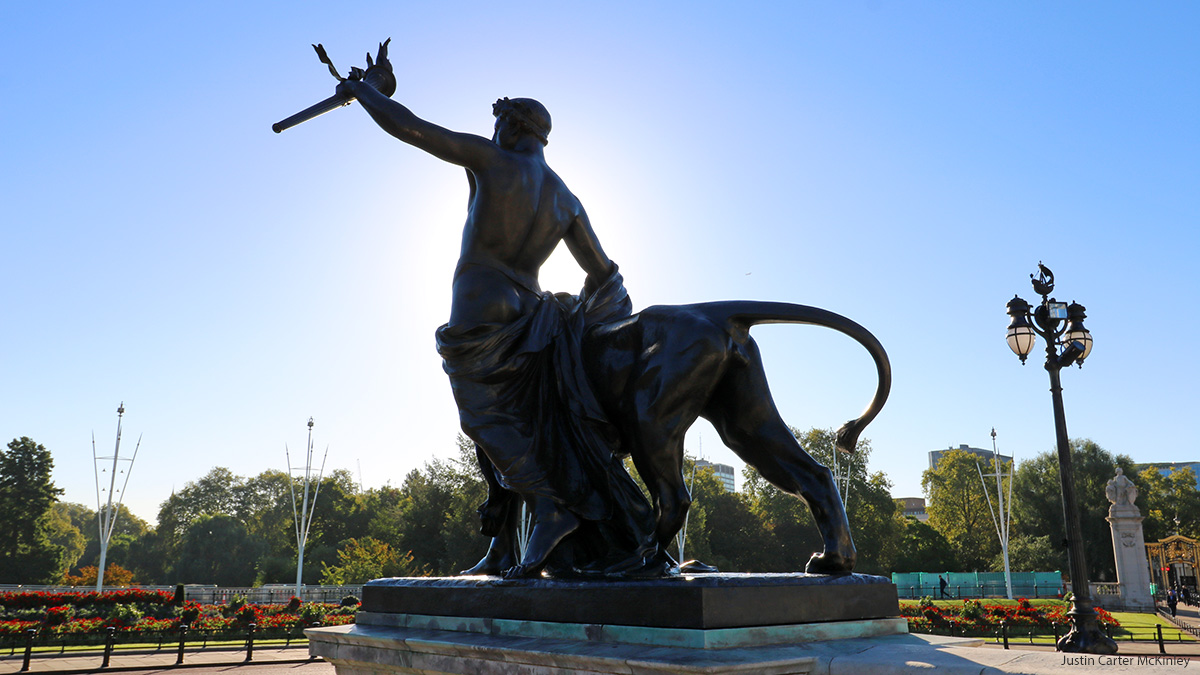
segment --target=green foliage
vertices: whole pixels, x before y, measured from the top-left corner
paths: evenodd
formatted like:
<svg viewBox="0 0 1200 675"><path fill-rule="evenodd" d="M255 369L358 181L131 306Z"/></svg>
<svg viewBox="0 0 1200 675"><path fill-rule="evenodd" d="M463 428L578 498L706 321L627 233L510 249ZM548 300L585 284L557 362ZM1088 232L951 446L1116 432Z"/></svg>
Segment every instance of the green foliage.
<svg viewBox="0 0 1200 675"><path fill-rule="evenodd" d="M1138 487L1138 497L1136 502L1144 518L1143 523L1144 533L1146 541L1156 541L1176 533L1175 517L1179 518L1178 533L1191 538L1200 538L1200 492L1196 487L1196 475L1190 467L1171 470L1168 475L1163 475L1156 468L1148 467L1132 478Z"/></svg>
<svg viewBox="0 0 1200 675"><path fill-rule="evenodd" d="M1129 457L1109 453L1091 440L1075 439L1070 441L1078 507L1090 581L1115 581L1111 529L1106 520L1110 504L1105 496L1105 486L1120 466L1131 479L1135 474ZM1058 455L1055 450L1049 450L1019 464L1015 474L1013 490L1013 537L1034 533L1044 537L1060 551L1060 563L1056 569L1067 570L1065 549L1057 545L1065 539Z"/></svg>
<svg viewBox="0 0 1200 675"><path fill-rule="evenodd" d="M52 542L50 520L52 505L63 491L53 485L51 478L53 463L49 450L27 437L21 437L10 442L5 451L0 450L0 584L28 584L53 583L61 577L64 548Z"/></svg>
<svg viewBox="0 0 1200 675"><path fill-rule="evenodd" d="M305 623L324 622L326 613L326 606L322 603L311 602L303 604L300 610L299 616Z"/></svg>
<svg viewBox="0 0 1200 675"><path fill-rule="evenodd" d="M315 517L306 549L305 583L355 583L383 576L428 574L451 575L474 564L487 548L475 510L487 496L472 442L459 435L457 457L433 460L408 475L401 486L360 491L348 471L336 471L321 481ZM164 501L155 529L121 507L107 560L133 570L139 583L211 583L233 585L293 582L296 562L292 492L300 484L283 472L268 471L247 479L218 466ZM968 463L948 452L939 471L924 476L931 518L928 524L900 517L886 475L867 471L871 448L864 440L854 456L837 455L837 462L851 476L847 510L859 555L858 571L884 574L894 571L1000 569L999 546L972 455ZM798 571L822 542L805 502L770 485L751 468L746 468L743 493L727 492L709 469L696 472L684 554L729 571ZM28 439L17 439L0 456L0 581L35 582L34 575L48 569L60 580L64 571L95 563L99 552L97 513L80 504L56 503L49 452ZM1067 569L1061 542L1062 516L1057 457L1049 451L1020 465L1013 487L1014 515L1010 555L1014 571ZM1089 563L1095 580L1111 579L1111 549L1103 487L1118 465L1134 477L1127 457L1110 455L1088 440L1072 442ZM1136 476L1148 539L1160 538L1173 530L1176 508L1186 535L1200 535L1200 498L1192 472L1184 470L1163 477L1153 470ZM794 434L817 461L830 465L834 460L833 431L813 429ZM685 475L692 476L693 459L685 456Z"/></svg>
<svg viewBox="0 0 1200 675"><path fill-rule="evenodd" d="M417 566L413 569L436 575L451 575L474 565L486 550L489 541L479 534L479 521L476 509L486 499L486 486L479 471L473 443L460 434L457 441L458 456L449 460L434 459L421 469L409 473L400 489L383 488L369 495L367 510L374 514L366 527L366 534L391 546L394 550L410 552Z"/></svg>
<svg viewBox="0 0 1200 675"><path fill-rule="evenodd" d="M981 603L977 601L969 600L965 600L960 607L957 614L962 618L969 621L975 621L980 620L985 616L985 612Z"/></svg>
<svg viewBox="0 0 1200 675"><path fill-rule="evenodd" d="M221 586L249 586L255 581L257 564L266 552L266 547L261 540L250 534L245 526L234 517L224 514L200 517L188 527L183 536L179 549L179 556L173 567L173 574L178 581L184 583L215 584Z"/></svg>
<svg viewBox="0 0 1200 675"><path fill-rule="evenodd" d="M849 486L845 507L859 555L858 571L869 573L887 573L897 553L899 538L895 522L896 506L890 494L890 483L882 473L868 473L867 466L871 450L869 441L860 441L853 456L835 451L835 434L833 430L811 429L806 432L793 429L793 433L804 448L818 461L832 467L836 461L840 472L849 475ZM822 550L822 540L807 506L797 497L783 492L767 482L750 466L743 471L745 492L754 512L767 532L766 549L755 554L756 561L745 560L752 571L802 571L813 553Z"/></svg>
<svg viewBox="0 0 1200 675"><path fill-rule="evenodd" d="M323 564L321 584L335 586L362 584L373 579L396 576L413 576L419 573L411 553L400 553L394 550L387 544L371 537L364 537L360 539L349 539L337 553L337 565L332 566Z"/></svg>
<svg viewBox="0 0 1200 675"><path fill-rule="evenodd" d="M896 520L896 527L900 534L897 555L892 564L891 572L912 572L936 570L953 571L960 571L957 560L947 539L939 532L929 525L910 517L899 516Z"/></svg>
<svg viewBox="0 0 1200 675"><path fill-rule="evenodd" d="M1010 569L1014 571L1052 571L1068 569L1065 565L1065 549L1055 547L1048 536L1039 536L1024 534L1010 537L1009 554ZM992 562L992 571L1004 571L1003 556L998 554Z"/></svg>
<svg viewBox="0 0 1200 675"><path fill-rule="evenodd" d="M137 608L137 606L131 603L120 603L112 606L107 618L112 622L118 625L132 625L138 622L144 615L142 611Z"/></svg>
<svg viewBox="0 0 1200 675"><path fill-rule="evenodd" d="M962 570L985 570L990 568L990 562L999 550L1000 546L975 455L960 449L950 449L942 455L937 467L926 470L922 478L922 485L928 499L927 509L930 525L944 536L949 543Z"/></svg>
<svg viewBox="0 0 1200 675"><path fill-rule="evenodd" d="M50 607L45 610L44 624L47 626L56 626L64 623L75 617L76 613L76 608L72 605L62 605L60 606Z"/></svg>
<svg viewBox="0 0 1200 675"><path fill-rule="evenodd" d="M704 511L704 531L711 557L707 559L696 556L704 562L715 565L724 572L783 571L779 542L753 508L753 502L747 494L727 492L711 471L697 472L693 493L693 509L700 503Z"/></svg>
<svg viewBox="0 0 1200 675"><path fill-rule="evenodd" d="M191 601L173 609L174 614L179 617L181 623L191 625L195 624L201 613L201 605L193 601Z"/></svg>
<svg viewBox="0 0 1200 675"><path fill-rule="evenodd" d="M67 503L55 502L47 515L48 537L52 544L61 548L63 552L58 576L68 573L78 564L83 555L88 542L86 537L72 521Z"/></svg>
<svg viewBox="0 0 1200 675"><path fill-rule="evenodd" d="M124 568L134 571L136 577L140 559L132 550L136 542L151 531L149 525L123 505L114 506L115 519L106 557L106 564L115 563ZM81 504L73 503L57 503L54 508L76 529L81 533L85 543L83 550L67 567L66 571L78 571L87 566L98 566L100 550L100 518L98 513Z"/></svg>

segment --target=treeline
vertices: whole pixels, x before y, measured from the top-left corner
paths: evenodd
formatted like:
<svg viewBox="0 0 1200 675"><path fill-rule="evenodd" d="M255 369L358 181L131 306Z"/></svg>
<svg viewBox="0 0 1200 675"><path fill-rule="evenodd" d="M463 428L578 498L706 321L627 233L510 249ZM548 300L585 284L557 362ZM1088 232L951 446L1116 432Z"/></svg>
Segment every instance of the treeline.
<svg viewBox="0 0 1200 675"><path fill-rule="evenodd" d="M1110 504L1105 495L1105 487L1120 468L1139 490L1135 504L1143 515L1144 540L1153 542L1178 532L1193 539L1200 536L1200 496L1195 473L1188 467L1163 474L1153 467L1138 469L1127 455L1110 453L1089 439L1074 439L1070 443L1083 540L1090 581L1116 582L1111 529L1106 519ZM936 469L925 470L922 483L928 498L928 524L945 542L948 555L942 565L923 568L927 571L1003 571L1001 550L991 511L999 507L994 476L988 476L986 490L980 474L994 474L994 469L964 450L947 450ZM1006 504L1011 490L1010 565L1014 571L1068 571L1058 455L1052 449L1018 464L1014 473L1009 462L1002 473L1013 475L1011 487L1005 478L1002 487Z"/></svg>
<svg viewBox="0 0 1200 675"><path fill-rule="evenodd" d="M305 553L304 583L350 584L392 575L451 575L472 566L483 555L488 541L478 534L477 508L487 495L470 442L460 437L456 457L433 460L408 474L400 486L360 490L349 471L336 471L322 480ZM175 493L161 505L155 528L122 507L108 549L106 581L148 584L199 583L238 586L295 582L297 549L291 490L299 481L277 470L246 478L219 467ZM961 451L947 451L936 470L925 471L923 484L929 500L927 524L902 516L884 473L867 471L871 446L864 440L855 455L837 458L850 521L859 552L858 572L884 574L896 571L959 571L1001 569L1000 549L974 456ZM0 451L0 583L94 583L99 546L96 512L78 504L60 502L50 477L51 453L26 437ZM747 467L741 492L727 492L708 468L693 472L691 459L686 462L694 499L686 530L684 555L730 571L800 571L822 543L806 506L800 500L780 492ZM1183 534L1193 534L1200 519L1200 496L1190 469L1164 477L1152 470L1136 474L1127 456L1112 456L1091 441L1074 441L1076 477L1093 580L1112 580L1112 556L1103 486L1119 466L1137 482L1148 540L1167 535L1178 508ZM1013 518L1010 556L1014 570L1066 570L1056 454L1048 452L1019 464L1012 490ZM795 434L820 462L833 465L833 431L815 429Z"/></svg>

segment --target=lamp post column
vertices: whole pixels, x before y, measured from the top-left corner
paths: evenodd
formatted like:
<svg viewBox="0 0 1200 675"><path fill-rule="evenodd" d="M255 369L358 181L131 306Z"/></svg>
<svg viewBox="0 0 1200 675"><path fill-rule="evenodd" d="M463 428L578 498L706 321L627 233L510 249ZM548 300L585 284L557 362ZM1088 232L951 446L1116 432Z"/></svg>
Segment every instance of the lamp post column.
<svg viewBox="0 0 1200 675"><path fill-rule="evenodd" d="M1050 376L1065 522L1073 598L1069 615L1073 627L1058 643L1058 649L1063 652L1113 654L1118 651L1114 641L1107 637L1099 627L1091 597L1082 532L1076 499L1072 455L1067 434L1060 376L1057 365L1048 359L1047 368Z"/></svg>

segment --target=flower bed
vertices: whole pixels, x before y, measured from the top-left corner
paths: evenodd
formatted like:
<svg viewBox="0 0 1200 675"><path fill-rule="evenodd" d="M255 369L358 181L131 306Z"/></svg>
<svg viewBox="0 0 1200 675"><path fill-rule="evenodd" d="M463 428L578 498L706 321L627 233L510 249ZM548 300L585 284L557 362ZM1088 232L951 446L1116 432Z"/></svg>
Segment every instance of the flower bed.
<svg viewBox="0 0 1200 675"><path fill-rule="evenodd" d="M167 591L157 590L126 589L117 591L95 592L50 592L38 591L0 592L0 609L26 609L56 606L112 606L118 604L140 603L149 604L169 604L173 599L173 594Z"/></svg>
<svg viewBox="0 0 1200 675"><path fill-rule="evenodd" d="M1041 629L1049 633L1055 623L1062 624L1068 622L1066 614L1070 607L1066 604L1042 604L1035 606L1023 597L1014 604L1006 603L994 603L966 600L955 606L937 605L927 599L915 604L901 604L901 615L907 619L910 632L949 634L968 636L980 636L993 634L1003 620L1010 629ZM1097 619L1101 622L1115 626L1121 625L1110 613L1096 606Z"/></svg>
<svg viewBox="0 0 1200 675"><path fill-rule="evenodd" d="M262 636L298 634L302 628L318 621L325 625L352 624L357 606L353 604L344 606L332 603L301 603L297 597L287 604L249 605L239 598L225 605L203 605L193 602L178 606L171 604L172 594L164 591L123 590L103 593L50 593L42 592L0 593L0 637L24 636L29 629L38 630L40 640L56 640L68 643L90 643L106 634L106 628L114 628L124 641L132 641L144 636L178 633L180 626L186 624L193 634L203 633L217 639L224 635L242 635L252 622Z"/></svg>

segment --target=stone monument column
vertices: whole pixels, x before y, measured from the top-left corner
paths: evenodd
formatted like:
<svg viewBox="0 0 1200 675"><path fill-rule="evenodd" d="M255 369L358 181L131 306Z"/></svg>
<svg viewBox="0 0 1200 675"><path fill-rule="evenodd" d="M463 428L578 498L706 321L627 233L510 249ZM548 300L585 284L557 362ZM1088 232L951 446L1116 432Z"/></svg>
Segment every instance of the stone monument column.
<svg viewBox="0 0 1200 675"><path fill-rule="evenodd" d="M1107 520L1111 527L1117 578L1120 585L1122 602L1126 611L1155 611L1153 598L1150 592L1150 579L1140 511L1134 504L1137 494L1137 488L1129 478L1123 475L1123 470L1118 467L1116 476L1107 483L1105 493L1111 504Z"/></svg>

